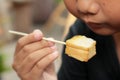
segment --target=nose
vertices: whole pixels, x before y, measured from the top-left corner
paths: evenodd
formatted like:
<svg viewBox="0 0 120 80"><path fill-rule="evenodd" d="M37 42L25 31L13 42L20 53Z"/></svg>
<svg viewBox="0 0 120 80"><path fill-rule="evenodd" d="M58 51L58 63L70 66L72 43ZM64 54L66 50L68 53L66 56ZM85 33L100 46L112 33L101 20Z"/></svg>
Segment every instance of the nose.
<svg viewBox="0 0 120 80"><path fill-rule="evenodd" d="M99 7L99 3L98 5L95 1L94 3L93 0L75 0L77 1L76 4L78 5L76 5L78 12L82 13L83 14L88 14L86 15L91 14L93 15L98 13L96 12L98 12L100 8Z"/></svg>

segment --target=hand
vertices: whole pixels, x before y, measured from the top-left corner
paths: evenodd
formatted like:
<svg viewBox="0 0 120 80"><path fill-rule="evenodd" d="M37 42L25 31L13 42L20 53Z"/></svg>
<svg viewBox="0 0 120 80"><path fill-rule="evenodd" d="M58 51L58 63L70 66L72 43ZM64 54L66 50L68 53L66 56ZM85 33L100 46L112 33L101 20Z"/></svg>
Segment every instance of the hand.
<svg viewBox="0 0 120 80"><path fill-rule="evenodd" d="M54 68L54 63L53 65L54 60L58 57L58 52L54 43L49 41L46 41L42 39L43 35L41 31L35 30L34 32L26 36L25 36L18 40L18 43L17 43L14 57L13 66L14 69L18 75L22 80L57 80Z"/></svg>

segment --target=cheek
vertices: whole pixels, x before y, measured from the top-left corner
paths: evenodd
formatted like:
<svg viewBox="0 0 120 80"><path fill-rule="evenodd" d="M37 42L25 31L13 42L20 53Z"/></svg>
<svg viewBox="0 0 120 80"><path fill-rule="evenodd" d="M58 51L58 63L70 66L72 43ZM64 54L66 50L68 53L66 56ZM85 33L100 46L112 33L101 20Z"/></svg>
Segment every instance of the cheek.
<svg viewBox="0 0 120 80"><path fill-rule="evenodd" d="M120 11L120 9L119 11L120 7L119 9L117 9L113 7L112 9L114 10L109 11L108 14L105 15L108 16L108 21L113 27L117 29L118 28L120 31L120 26L119 28L120 24L120 13L119 15ZM118 27L116 27L116 26L117 26Z"/></svg>
<svg viewBox="0 0 120 80"><path fill-rule="evenodd" d="M76 4L76 0L64 0L64 2L66 6L66 7L69 11L71 13L75 16L79 16L77 14Z"/></svg>
<svg viewBox="0 0 120 80"><path fill-rule="evenodd" d="M101 4L101 9L103 13L108 20L108 22L114 23L118 23L119 22L120 24L120 13L119 15L120 11L120 4L119 6L120 0L113 0L115 1L111 0L103 0L105 1L99 0L102 1Z"/></svg>

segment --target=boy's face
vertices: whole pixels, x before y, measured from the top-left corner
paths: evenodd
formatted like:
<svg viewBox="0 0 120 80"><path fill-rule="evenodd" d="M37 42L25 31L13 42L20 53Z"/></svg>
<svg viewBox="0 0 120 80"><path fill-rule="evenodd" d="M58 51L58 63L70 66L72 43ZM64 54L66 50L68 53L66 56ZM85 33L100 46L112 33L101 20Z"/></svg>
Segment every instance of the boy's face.
<svg viewBox="0 0 120 80"><path fill-rule="evenodd" d="M89 27L92 30L96 33L104 35L110 35L116 32L120 32L120 0L64 0L64 1L66 5L66 6L70 12L78 18L81 19L86 22L86 23Z"/></svg>

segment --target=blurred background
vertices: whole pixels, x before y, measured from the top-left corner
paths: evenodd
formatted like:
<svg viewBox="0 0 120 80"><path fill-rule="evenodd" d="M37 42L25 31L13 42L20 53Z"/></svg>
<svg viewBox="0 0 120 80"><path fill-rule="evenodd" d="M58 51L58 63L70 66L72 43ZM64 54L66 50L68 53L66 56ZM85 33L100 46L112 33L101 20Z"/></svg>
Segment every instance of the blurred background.
<svg viewBox="0 0 120 80"><path fill-rule="evenodd" d="M9 30L13 30L22 32L29 33L33 31L35 29L40 29L44 33L45 37L52 37L58 40L64 41L63 40L67 33L70 26L71 25L73 24L76 19L76 18L71 15L67 10L62 0L0 0L0 80L20 80L19 78L14 71L11 66L12 64L14 53L15 48L17 40L22 36L15 35L8 33ZM56 71L57 72L61 63L61 56L55 61ZM59 44L56 44L61 55L62 47L64 45Z"/></svg>

